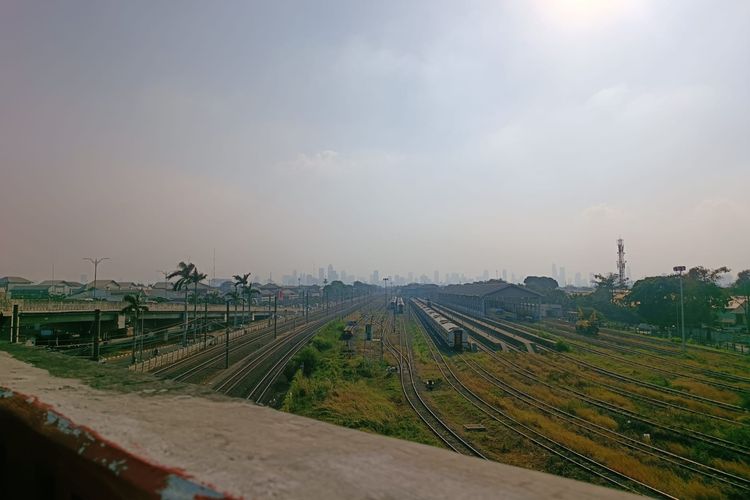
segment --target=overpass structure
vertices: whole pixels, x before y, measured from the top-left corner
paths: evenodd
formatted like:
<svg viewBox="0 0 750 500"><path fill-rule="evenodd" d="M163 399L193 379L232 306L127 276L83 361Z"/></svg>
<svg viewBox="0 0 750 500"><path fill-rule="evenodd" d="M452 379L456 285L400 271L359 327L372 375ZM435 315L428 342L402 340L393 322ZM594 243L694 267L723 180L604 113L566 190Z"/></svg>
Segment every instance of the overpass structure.
<svg viewBox="0 0 750 500"><path fill-rule="evenodd" d="M14 301L0 304L0 339L7 340L11 338L11 329L18 331L14 338L22 340L39 335L45 330L59 329L88 335L95 320L95 310L99 309L103 332L125 329L127 316L121 311L128 305L123 302L51 301L47 302L31 301ZM249 309L229 307L228 312L226 304L199 304L195 313L193 304L188 304L187 317L192 319L196 313L199 318L223 322L249 317L250 321L267 318L271 312L268 306L254 306ZM146 326L161 326L178 323L185 320L185 305L178 303L155 303L145 305L149 308L142 316ZM277 311L283 315L301 313L301 307L286 307Z"/></svg>

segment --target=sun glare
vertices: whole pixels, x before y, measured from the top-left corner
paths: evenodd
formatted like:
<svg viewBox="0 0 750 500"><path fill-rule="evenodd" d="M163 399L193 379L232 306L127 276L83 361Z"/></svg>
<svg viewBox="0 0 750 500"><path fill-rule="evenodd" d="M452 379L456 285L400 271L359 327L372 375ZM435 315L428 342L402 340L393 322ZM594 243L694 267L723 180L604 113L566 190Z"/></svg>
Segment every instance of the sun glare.
<svg viewBox="0 0 750 500"><path fill-rule="evenodd" d="M537 0L537 7L545 20L564 29L581 29L592 28L620 20L631 16L641 10L642 3L637 0Z"/></svg>

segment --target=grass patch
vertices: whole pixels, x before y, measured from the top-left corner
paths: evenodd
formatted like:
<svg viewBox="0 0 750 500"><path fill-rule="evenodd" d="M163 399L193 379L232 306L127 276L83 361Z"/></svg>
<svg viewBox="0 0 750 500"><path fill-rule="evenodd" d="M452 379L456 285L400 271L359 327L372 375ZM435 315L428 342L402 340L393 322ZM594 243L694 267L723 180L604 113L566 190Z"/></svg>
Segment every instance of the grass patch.
<svg viewBox="0 0 750 500"><path fill-rule="evenodd" d="M76 379L95 389L122 392L163 392L167 391L206 396L217 396L207 388L160 379L152 374L132 372L122 367L98 363L85 359L47 350L42 348L10 343L3 340L0 344L0 350L5 351L15 358L47 371L53 376L64 378Z"/></svg>
<svg viewBox="0 0 750 500"><path fill-rule="evenodd" d="M342 338L344 322L334 322L322 329L314 338L309 346L301 351L289 364L293 373L286 374L291 381L281 406L282 410L342 426L433 445L440 446L439 442L430 432L404 399L398 374L389 372L387 363L379 360L376 351L369 352L367 360L361 353L361 331L352 341L356 353L347 353L347 344Z"/></svg>

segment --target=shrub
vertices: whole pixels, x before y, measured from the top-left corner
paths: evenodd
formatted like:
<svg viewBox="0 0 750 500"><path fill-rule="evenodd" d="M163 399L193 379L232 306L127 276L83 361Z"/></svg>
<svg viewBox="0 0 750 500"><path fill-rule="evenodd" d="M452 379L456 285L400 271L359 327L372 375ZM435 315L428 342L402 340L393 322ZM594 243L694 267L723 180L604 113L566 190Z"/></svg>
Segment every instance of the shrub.
<svg viewBox="0 0 750 500"><path fill-rule="evenodd" d="M312 347L306 347L296 355L293 365L301 367L304 375L309 377L316 369L320 361L320 356L318 351Z"/></svg>
<svg viewBox="0 0 750 500"><path fill-rule="evenodd" d="M559 352L569 352L571 349L569 345L563 341L562 340L558 340L555 345L555 349Z"/></svg>

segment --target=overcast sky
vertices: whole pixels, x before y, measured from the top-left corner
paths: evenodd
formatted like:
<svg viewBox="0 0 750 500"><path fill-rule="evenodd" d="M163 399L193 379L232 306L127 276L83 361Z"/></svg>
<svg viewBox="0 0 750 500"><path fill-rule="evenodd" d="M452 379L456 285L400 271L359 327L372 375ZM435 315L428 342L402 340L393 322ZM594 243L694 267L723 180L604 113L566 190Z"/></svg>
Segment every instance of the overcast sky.
<svg viewBox="0 0 750 500"><path fill-rule="evenodd" d="M535 1L314 2L4 1L0 10L0 273L39 279L66 278L93 274L84 256L110 256L99 277L152 281L179 261L189 258L210 274L214 247L218 277L245 271L278 278L294 269L311 273L328 264L358 275L460 271L470 276L505 269L518 275L549 273L553 262L573 273L615 271L616 239L623 236L634 277L667 272L676 264L750 268L750 1L539 0Z"/></svg>

